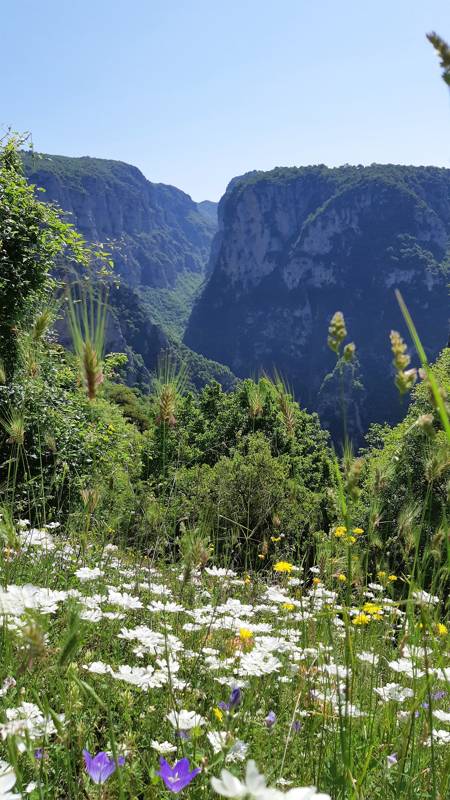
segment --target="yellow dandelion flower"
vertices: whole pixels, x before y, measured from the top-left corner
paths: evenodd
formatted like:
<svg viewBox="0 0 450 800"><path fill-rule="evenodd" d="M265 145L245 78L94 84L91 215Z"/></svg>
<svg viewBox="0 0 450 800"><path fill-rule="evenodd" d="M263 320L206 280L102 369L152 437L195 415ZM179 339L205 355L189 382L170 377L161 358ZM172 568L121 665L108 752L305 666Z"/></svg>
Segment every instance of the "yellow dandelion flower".
<svg viewBox="0 0 450 800"><path fill-rule="evenodd" d="M347 578L345 574L341 573L337 575L338 582L339 581L345 583L347 580Z"/></svg>
<svg viewBox="0 0 450 800"><path fill-rule="evenodd" d="M316 587L317 586L321 584L321 582L320 578L316 577L314 577L313 579L313 583Z"/></svg>
<svg viewBox="0 0 450 800"><path fill-rule="evenodd" d="M275 563L273 567L273 571L280 573L289 573L293 571L294 567L291 563L284 561L280 561L276 563Z"/></svg>
<svg viewBox="0 0 450 800"><path fill-rule="evenodd" d="M366 602L363 607L363 611L371 615L381 615L383 610L382 607L371 602Z"/></svg>
<svg viewBox="0 0 450 800"><path fill-rule="evenodd" d="M272 535L271 540L273 543L277 543L277 542L281 541L282 536L273 536Z"/></svg>
<svg viewBox="0 0 450 800"><path fill-rule="evenodd" d="M216 707L212 709L214 710L213 711L214 715L219 722L222 722L224 716L223 712L220 708Z"/></svg>
<svg viewBox="0 0 450 800"><path fill-rule="evenodd" d="M247 641L253 638L253 632L250 630L246 628L240 628L239 633L240 639L243 641Z"/></svg>
<svg viewBox="0 0 450 800"><path fill-rule="evenodd" d="M447 636L448 632L448 628L442 623L437 623L436 626L436 633L440 636L445 637L443 636Z"/></svg>
<svg viewBox="0 0 450 800"><path fill-rule="evenodd" d="M359 614L354 617L352 621L354 626L355 625L360 626L369 624L371 617L365 613L361 612Z"/></svg>
<svg viewBox="0 0 450 800"><path fill-rule="evenodd" d="M335 529L334 534L336 538L340 538L344 536L346 534L347 530L348 529L344 526L339 526Z"/></svg>
<svg viewBox="0 0 450 800"><path fill-rule="evenodd" d="M282 608L287 611L291 611L294 610L295 606L293 603L286 602L282 604Z"/></svg>
<svg viewBox="0 0 450 800"><path fill-rule="evenodd" d="M397 576L392 574L388 576L388 581L390 582L394 582L398 580Z"/></svg>
<svg viewBox="0 0 450 800"><path fill-rule="evenodd" d="M381 570L377 572L379 578L382 579L386 577L387 575L388 574L384 571Z"/></svg>
<svg viewBox="0 0 450 800"><path fill-rule="evenodd" d="M359 527L355 527L352 531L352 533L356 535L360 535L364 533L364 529L363 529Z"/></svg>
<svg viewBox="0 0 450 800"><path fill-rule="evenodd" d="M357 540L355 536L350 535L348 536L347 536L345 541L350 544L354 544Z"/></svg>

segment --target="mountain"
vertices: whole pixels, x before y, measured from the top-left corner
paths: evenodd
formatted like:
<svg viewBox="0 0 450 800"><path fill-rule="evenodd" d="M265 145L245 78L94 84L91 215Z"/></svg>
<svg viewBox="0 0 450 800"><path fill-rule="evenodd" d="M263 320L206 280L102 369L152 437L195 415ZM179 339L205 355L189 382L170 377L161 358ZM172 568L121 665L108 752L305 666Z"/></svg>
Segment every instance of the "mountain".
<svg viewBox="0 0 450 800"><path fill-rule="evenodd" d="M208 201L198 204L176 187L149 182L136 167L122 162L87 157L75 158L47 154L23 153L24 172L29 182L44 190L40 199L58 204L67 214L67 218L89 242L102 243L114 261L114 269L121 281L120 287L110 292L111 313L107 329L107 346L109 350L127 352L129 359L127 379L130 384L148 384L157 367L160 352L169 350L177 360L187 362L191 369L191 380L194 385L203 385L206 379L216 378L227 388L236 381L230 370L191 351L180 341L198 290L203 281L212 239L217 227L217 204ZM62 325L59 330L62 341L68 343L67 329Z"/></svg>
<svg viewBox="0 0 450 800"><path fill-rule="evenodd" d="M148 181L137 168L123 162L87 157L73 158L62 156L24 153L25 174L30 182L45 190L44 199L56 203L69 214L72 222L88 241L106 243L113 256L117 273L131 286L173 287L180 273L193 273L201 276L208 260L211 241L217 227L212 207L216 204L197 204L186 194L175 187Z"/></svg>
<svg viewBox="0 0 450 800"><path fill-rule="evenodd" d="M200 212L213 224L216 229L217 226L218 203L208 200L197 203L197 207Z"/></svg>
<svg viewBox="0 0 450 800"><path fill-rule="evenodd" d="M212 246L208 280L192 312L183 341L190 347L229 366L239 377L277 369L292 388L301 404L322 414L322 421L335 432L340 431L339 384L334 355L327 346L327 329L334 311L344 312L350 339L357 344L357 362L345 379L345 389L356 424L355 436L360 437L371 421L396 421L404 414L393 386L389 334L392 327L407 336L393 290L401 289L431 358L435 357L448 340L448 284L450 221L450 169L376 165L330 169L326 167L277 168L269 172L253 172L232 180L219 206L219 229Z"/></svg>

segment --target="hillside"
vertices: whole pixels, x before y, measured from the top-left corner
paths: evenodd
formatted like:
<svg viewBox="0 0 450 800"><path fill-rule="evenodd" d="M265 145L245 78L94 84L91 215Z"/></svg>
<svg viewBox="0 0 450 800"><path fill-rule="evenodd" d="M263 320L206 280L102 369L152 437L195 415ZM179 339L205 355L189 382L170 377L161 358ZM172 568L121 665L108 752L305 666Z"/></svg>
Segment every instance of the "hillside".
<svg viewBox="0 0 450 800"><path fill-rule="evenodd" d="M86 157L79 158L24 152L22 156L27 180L43 190L40 199L55 203L65 211L68 219L89 242L102 243L113 258L115 274L119 276L122 286L110 294L111 316L107 331L107 349L125 351L129 358L126 378L131 385L147 385L155 371L161 351L170 350L178 360L188 361L193 385L203 385L205 379L216 378L228 387L234 383L234 377L226 367L211 362L180 343L195 297L203 280L212 238L216 229L216 204L209 201L197 204L186 194L175 187L148 181L136 167L122 162ZM65 325L60 330L62 342L70 344Z"/></svg>
<svg viewBox="0 0 450 800"><path fill-rule="evenodd" d="M422 333L429 357L434 358L448 340L448 244L450 232L450 169L374 165L370 167L327 167L279 168L267 173L253 172L232 181L219 205L219 230L213 243L208 282L192 313L185 336L187 345L228 365L240 377L277 368L293 388L301 403L320 412L327 427L339 429L336 397L339 390L335 379L324 381L336 361L327 347L325 332L333 312L343 310L350 339L356 343L359 362L352 377L353 389L349 400L356 414L356 435L361 435L370 421L397 421L403 412L393 389L387 392L381 379L389 375L391 358L388 336L390 328L404 330L393 290L400 287Z"/></svg>
<svg viewBox="0 0 450 800"><path fill-rule="evenodd" d="M175 187L149 182L136 167L122 162L88 157L75 158L42 154L24 154L25 173L30 182L45 190L44 199L54 202L71 215L71 221L88 241L107 243L113 255L117 272L130 286L173 287L179 274L185 272L202 274L208 259L211 240L217 228L211 208L206 211L191 200L189 196Z"/></svg>

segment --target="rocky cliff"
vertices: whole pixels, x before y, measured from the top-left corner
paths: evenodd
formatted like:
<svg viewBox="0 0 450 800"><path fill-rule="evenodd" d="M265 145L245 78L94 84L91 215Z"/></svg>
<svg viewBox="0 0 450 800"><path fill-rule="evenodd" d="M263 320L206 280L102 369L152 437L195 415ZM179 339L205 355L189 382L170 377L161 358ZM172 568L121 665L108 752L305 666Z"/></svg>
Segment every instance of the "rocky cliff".
<svg viewBox="0 0 450 800"><path fill-rule="evenodd" d="M210 245L217 226L214 216L215 203L197 204L186 194L175 187L149 182L136 167L122 162L87 157L77 158L37 154L24 154L25 173L30 182L45 190L44 199L55 202L70 215L69 219L88 241L105 243L112 254L118 274L131 286L174 287L179 273L192 272L202 275L209 257Z"/></svg>
<svg viewBox="0 0 450 800"><path fill-rule="evenodd" d="M110 311L106 334L107 350L125 352L128 356L127 381L132 385L144 386L151 383L161 352L170 352L174 359L187 364L192 385L199 387L214 377L228 389L236 380L228 369L192 352L178 340L182 332L198 287L202 282L209 255L211 241L217 226L217 204L207 201L197 204L185 193L174 187L149 182L137 168L125 163L87 157L79 158L23 153L25 173L29 181L44 191L39 198L56 203L68 214L68 219L89 242L102 243L113 259L115 272L121 279L119 287L112 287L109 297ZM62 343L71 345L66 323L62 319L58 331Z"/></svg>
<svg viewBox="0 0 450 800"><path fill-rule="evenodd" d="M374 166L366 167L276 169L267 173L251 173L232 181L219 206L219 229L212 246L210 277L192 313L185 336L185 343L211 358L219 360L240 376L278 369L294 390L301 404L320 411L329 427L337 429L338 388L336 379L330 378L335 360L326 344L328 323L334 311L341 310L345 316L350 337L357 345L359 364L352 377L354 410L359 435L370 421L394 421L403 413L391 382L389 335L391 328L405 331L394 295L395 287L402 291L420 331L430 358L434 358L448 340L448 282L450 222L450 170L428 167Z"/></svg>

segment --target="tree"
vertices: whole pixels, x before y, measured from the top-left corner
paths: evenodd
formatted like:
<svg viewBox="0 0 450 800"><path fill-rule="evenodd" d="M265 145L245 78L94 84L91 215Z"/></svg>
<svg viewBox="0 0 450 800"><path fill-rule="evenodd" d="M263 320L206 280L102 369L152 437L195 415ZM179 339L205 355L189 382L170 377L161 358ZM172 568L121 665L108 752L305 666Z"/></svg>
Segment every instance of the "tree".
<svg viewBox="0 0 450 800"><path fill-rule="evenodd" d="M39 200L34 187L28 184L23 174L20 147L25 142L24 138L9 135L0 142L0 355L8 377L13 373L17 352L17 336L27 314L53 287L51 273L61 259L83 265L89 264L91 254L83 239L72 226L63 220L61 210L55 206Z"/></svg>

